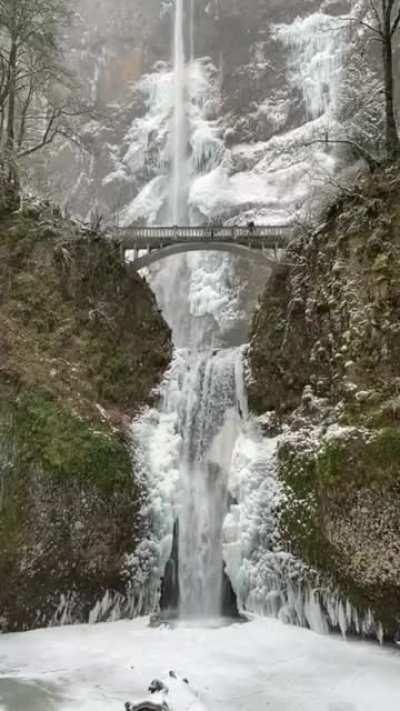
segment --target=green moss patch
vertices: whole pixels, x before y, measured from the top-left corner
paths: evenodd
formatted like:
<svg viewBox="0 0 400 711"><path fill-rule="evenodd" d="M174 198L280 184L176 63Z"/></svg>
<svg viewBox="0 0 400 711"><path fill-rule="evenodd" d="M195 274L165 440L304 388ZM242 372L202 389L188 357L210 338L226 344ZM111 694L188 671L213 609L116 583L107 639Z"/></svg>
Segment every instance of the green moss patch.
<svg viewBox="0 0 400 711"><path fill-rule="evenodd" d="M296 450L290 446L285 446L280 449L279 455L280 469L280 477L283 483L285 497L281 508L280 519L281 533L295 554L299 555L312 565L320 565L324 563L321 559L324 548L319 517L319 506L315 456L313 452Z"/></svg>
<svg viewBox="0 0 400 711"><path fill-rule="evenodd" d="M47 624L57 610L61 595L74 591L76 596L76 620L86 621L90 610L106 590L118 590L124 596L128 582L124 569L125 557L133 552L145 533L139 512L144 494L133 472L128 447L121 439L119 433L104 425L96 425L74 414L40 390L24 390L6 404L2 399L0 411L0 440L3 448L2 489L2 503L0 511L0 578L8 583L0 588L0 612L6 618L10 629L26 629Z"/></svg>
<svg viewBox="0 0 400 711"><path fill-rule="evenodd" d="M75 478L106 490L130 486L132 478L130 457L127 448L106 426L98 425L94 426L62 409L56 402L51 400L44 394L34 391L19 394L14 406L13 434L19 466L39 468L43 473L61 480Z"/></svg>
<svg viewBox="0 0 400 711"><path fill-rule="evenodd" d="M318 571L324 584L340 589L343 594L358 609L364 612L371 608L390 636L396 628L400 599L400 591L385 567L388 563L383 561L382 581L379 582L379 561L370 552L378 549L370 533L377 531L377 536L384 536L388 546L393 546L393 556L396 549L396 527L393 517L393 501L398 500L400 489L400 429L396 427L385 427L375 431L351 430L341 437L325 441L319 449L299 449L299 443L288 442L281 447L279 458L280 466L279 470L285 496L281 505L280 520L281 533L289 549L299 556L314 570ZM356 564L355 560L369 561L365 568Z"/></svg>
<svg viewBox="0 0 400 711"><path fill-rule="evenodd" d="M371 434L367 440L363 437L357 434L348 441L339 439L329 441L323 445L317 456L316 463L316 471L319 482L322 487L333 488L345 485L347 488L374 487L392 482L400 481L400 429L393 427L385 427Z"/></svg>

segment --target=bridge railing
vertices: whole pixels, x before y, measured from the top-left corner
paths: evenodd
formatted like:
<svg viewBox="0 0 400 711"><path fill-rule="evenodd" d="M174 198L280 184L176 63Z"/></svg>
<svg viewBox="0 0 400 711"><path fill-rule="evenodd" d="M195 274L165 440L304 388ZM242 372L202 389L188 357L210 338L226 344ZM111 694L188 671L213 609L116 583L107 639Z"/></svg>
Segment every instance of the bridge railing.
<svg viewBox="0 0 400 711"><path fill-rule="evenodd" d="M260 238L273 238L280 237L289 240L293 232L294 228L289 225L221 226L205 225L201 226L139 227L134 226L127 228L118 230L117 236L121 238L123 242L137 241L141 243L146 241L150 244L153 240L158 242L163 240L175 242L212 240L219 241L233 241L240 240L249 241Z"/></svg>

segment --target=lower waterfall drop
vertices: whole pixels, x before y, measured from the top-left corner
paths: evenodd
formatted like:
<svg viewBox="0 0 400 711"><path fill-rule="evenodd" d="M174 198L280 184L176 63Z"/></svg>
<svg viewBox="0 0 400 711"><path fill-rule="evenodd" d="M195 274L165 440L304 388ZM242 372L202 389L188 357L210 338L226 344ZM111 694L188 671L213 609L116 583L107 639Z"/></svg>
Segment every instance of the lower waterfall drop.
<svg viewBox="0 0 400 711"><path fill-rule="evenodd" d="M241 381L242 361L241 348L199 351L180 349L177 354L174 367L161 404L162 416L167 418L175 413L174 431L179 434L179 446L175 465L179 473L179 482L175 488L174 501L175 520L171 553L164 569L161 591L161 608L166 615L188 618L201 618L232 617L238 614L235 596L224 570L222 530L229 503L228 483L232 454L246 408Z"/></svg>
<svg viewBox="0 0 400 711"><path fill-rule="evenodd" d="M228 507L228 482L229 470L243 405L239 398L236 385L236 363L238 355L236 348L193 355L188 364L186 406L183 415L183 446L181 464L181 496L179 508L179 577L180 599L179 613L183 617L219 617L222 613L233 614L230 594L223 596L224 584L222 541L222 526Z"/></svg>

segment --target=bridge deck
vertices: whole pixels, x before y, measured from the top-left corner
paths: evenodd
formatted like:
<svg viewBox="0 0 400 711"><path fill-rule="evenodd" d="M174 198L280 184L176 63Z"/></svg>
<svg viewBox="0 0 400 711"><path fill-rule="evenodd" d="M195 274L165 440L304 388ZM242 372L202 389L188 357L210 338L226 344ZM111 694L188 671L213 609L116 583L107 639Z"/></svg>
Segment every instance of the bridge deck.
<svg viewBox="0 0 400 711"><path fill-rule="evenodd" d="M239 243L257 248L263 248L284 249L288 244L295 228L289 225L247 226L215 226L211 225L195 227L191 226L171 227L131 227L117 231L117 236L123 248L127 250L132 249L155 249L174 244L200 242Z"/></svg>

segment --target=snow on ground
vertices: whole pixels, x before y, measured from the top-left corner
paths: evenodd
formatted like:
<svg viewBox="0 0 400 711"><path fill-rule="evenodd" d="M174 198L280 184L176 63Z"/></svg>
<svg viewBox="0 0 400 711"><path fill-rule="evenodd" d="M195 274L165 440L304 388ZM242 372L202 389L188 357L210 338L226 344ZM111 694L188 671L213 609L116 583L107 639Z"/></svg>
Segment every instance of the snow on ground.
<svg viewBox="0 0 400 711"><path fill-rule="evenodd" d="M147 627L147 619L106 624L55 628L26 633L0 636L0 711L72 711L123 710L125 701L144 700L150 680L159 677L167 682L170 669L187 678L194 693L182 694L171 688L168 701L173 711L194 710L197 697L211 711L337 711L397 711L400 707L400 656L398 651L371 644L318 635L304 629L284 625L276 620L257 618L248 623L239 623L221 627L188 625L172 629Z"/></svg>

